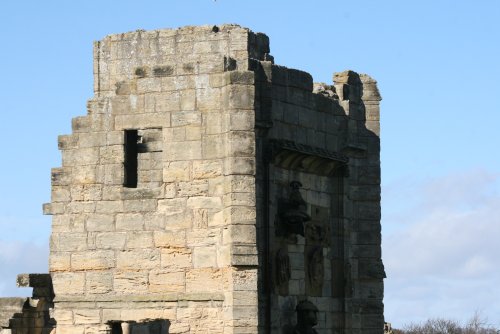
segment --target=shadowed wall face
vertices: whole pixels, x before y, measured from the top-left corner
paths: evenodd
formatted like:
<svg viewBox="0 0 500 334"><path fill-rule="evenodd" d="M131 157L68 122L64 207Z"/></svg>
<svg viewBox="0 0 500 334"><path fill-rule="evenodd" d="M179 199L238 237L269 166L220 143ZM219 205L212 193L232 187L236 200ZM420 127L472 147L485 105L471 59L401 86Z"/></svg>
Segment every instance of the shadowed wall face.
<svg viewBox="0 0 500 334"><path fill-rule="evenodd" d="M314 305L317 316L315 330L321 333L341 333L362 330L381 332L383 328L383 279L385 275L381 259L380 242L380 209L379 94L374 79L349 71L334 74L334 85L314 83L308 73L277 66L271 62L260 61L255 67L258 104L256 110L257 125L263 126L257 132L257 162L261 168L257 168L257 194L265 194L257 200L260 263L270 263L267 271L261 270L262 285L268 288L260 293L260 324L266 324L265 333L307 332L305 328L299 329L298 313L301 303L308 301Z"/></svg>

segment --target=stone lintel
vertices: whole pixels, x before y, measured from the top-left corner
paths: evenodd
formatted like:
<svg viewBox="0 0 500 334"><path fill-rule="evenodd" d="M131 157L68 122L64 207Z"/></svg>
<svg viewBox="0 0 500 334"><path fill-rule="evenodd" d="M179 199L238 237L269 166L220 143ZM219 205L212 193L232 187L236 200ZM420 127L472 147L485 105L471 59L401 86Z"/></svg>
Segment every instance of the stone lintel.
<svg viewBox="0 0 500 334"><path fill-rule="evenodd" d="M323 149L301 144L286 140L271 140L271 150L270 155L272 160L275 165L283 168L294 169L325 176L332 175L341 170L349 162L349 158L342 153L330 151Z"/></svg>

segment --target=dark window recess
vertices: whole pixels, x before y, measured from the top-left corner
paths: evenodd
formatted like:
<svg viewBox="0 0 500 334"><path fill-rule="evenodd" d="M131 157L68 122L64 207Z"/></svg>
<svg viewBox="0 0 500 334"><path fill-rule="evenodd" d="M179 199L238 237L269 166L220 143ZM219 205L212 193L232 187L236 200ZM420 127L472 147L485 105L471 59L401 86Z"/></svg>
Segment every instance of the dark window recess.
<svg viewBox="0 0 500 334"><path fill-rule="evenodd" d="M169 320L156 319L151 321L141 322L137 323L133 321L112 321L108 322L111 330L110 333L113 334L133 333L164 334L168 334L169 330L170 324Z"/></svg>
<svg viewBox="0 0 500 334"><path fill-rule="evenodd" d="M111 325L111 334L123 334L122 327L120 322L113 322Z"/></svg>
<svg viewBox="0 0 500 334"><path fill-rule="evenodd" d="M138 176L138 143L140 139L138 135L138 130L125 130L125 144L124 173L124 186L130 188L137 188Z"/></svg>

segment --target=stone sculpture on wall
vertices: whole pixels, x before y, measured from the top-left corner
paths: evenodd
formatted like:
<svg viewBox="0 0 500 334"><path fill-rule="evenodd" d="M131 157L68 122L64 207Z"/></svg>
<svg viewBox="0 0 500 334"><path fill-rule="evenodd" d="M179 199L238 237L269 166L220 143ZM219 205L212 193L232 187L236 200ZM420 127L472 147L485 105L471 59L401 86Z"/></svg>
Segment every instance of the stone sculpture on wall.
<svg viewBox="0 0 500 334"><path fill-rule="evenodd" d="M319 246L308 246L306 249L306 291L308 295L313 296L321 296L323 287L324 275L324 263L323 248Z"/></svg>
<svg viewBox="0 0 500 334"><path fill-rule="evenodd" d="M311 221L309 221L305 227L305 232L306 244L311 245L320 245L324 247L330 246L330 234L331 232L329 211L328 208L321 207L319 206L311 205Z"/></svg>
<svg viewBox="0 0 500 334"><path fill-rule="evenodd" d="M317 315L319 311L318 308L311 302L306 300L299 303L296 308L297 316L297 324L294 329L293 334L316 334L318 333L313 327L317 325L318 323Z"/></svg>
<svg viewBox="0 0 500 334"><path fill-rule="evenodd" d="M326 247L329 246L330 232L330 226L326 223L322 221L311 221L307 224L305 232L306 242L308 244L321 245Z"/></svg>
<svg viewBox="0 0 500 334"><path fill-rule="evenodd" d="M291 277L290 259L287 251L286 247L284 247L279 249L276 253L275 260L275 268L276 272L275 281L280 295L288 295L288 283Z"/></svg>
<svg viewBox="0 0 500 334"><path fill-rule="evenodd" d="M290 184L290 192L288 200L282 200L278 210L279 220L276 233L280 236L299 235L304 236L304 223L310 221L311 217L307 212L307 204L303 198L299 190L303 185L298 181L292 181Z"/></svg>

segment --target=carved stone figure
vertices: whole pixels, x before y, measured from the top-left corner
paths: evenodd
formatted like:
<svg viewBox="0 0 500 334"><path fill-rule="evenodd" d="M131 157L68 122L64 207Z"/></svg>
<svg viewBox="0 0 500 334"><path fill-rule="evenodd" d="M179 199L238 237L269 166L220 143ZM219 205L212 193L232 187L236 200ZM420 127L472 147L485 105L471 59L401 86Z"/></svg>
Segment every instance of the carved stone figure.
<svg viewBox="0 0 500 334"><path fill-rule="evenodd" d="M306 244L310 245L314 245L326 247L330 246L331 231L330 224L331 224L330 217L329 208L315 205L311 205L310 209L311 213L311 220L305 226L305 232Z"/></svg>
<svg viewBox="0 0 500 334"><path fill-rule="evenodd" d="M296 234L304 236L304 223L311 220L311 216L307 212L307 204L303 198L299 190L302 185L299 181L293 181L289 184L291 189L288 200L281 201L279 211L279 224L277 234L286 236L292 234Z"/></svg>
<svg viewBox="0 0 500 334"><path fill-rule="evenodd" d="M276 259L276 282L278 286L284 285L284 284L288 283L289 280L291 276L290 262L289 257L286 251L282 248L277 251L275 261Z"/></svg>
<svg viewBox="0 0 500 334"><path fill-rule="evenodd" d="M291 273L290 260L286 246L281 248L276 252L275 259L275 285L277 293L282 296L287 296L289 293L289 281L291 277Z"/></svg>
<svg viewBox="0 0 500 334"><path fill-rule="evenodd" d="M318 321L317 319L317 315L319 311L318 308L311 302L306 300L299 303L296 308L297 316L297 324L294 328L293 334L316 334L318 333L313 327L317 325Z"/></svg>
<svg viewBox="0 0 500 334"><path fill-rule="evenodd" d="M306 243L312 245L320 245L328 248L330 241L330 228L325 222L313 220L307 223L305 233Z"/></svg>
<svg viewBox="0 0 500 334"><path fill-rule="evenodd" d="M324 270L323 261L324 263L323 248L320 246L313 246L308 249L306 254L307 258L307 279L306 283L307 293L312 296L321 296L323 287L324 277Z"/></svg>

